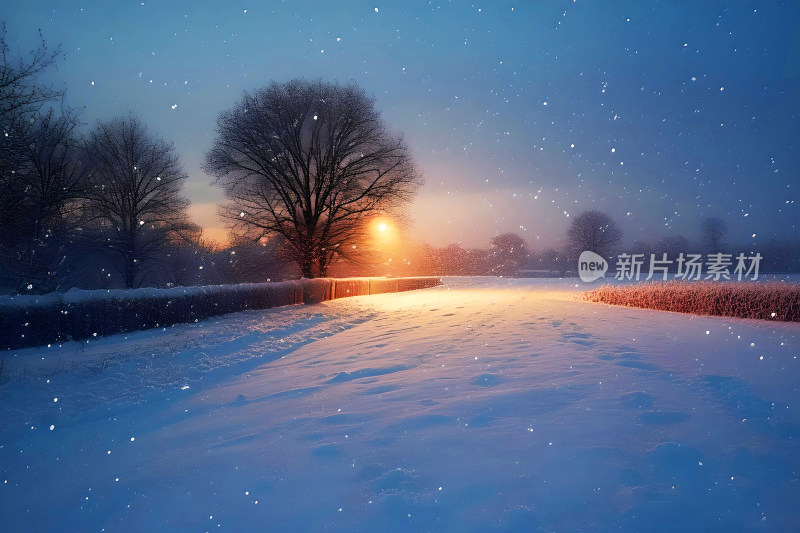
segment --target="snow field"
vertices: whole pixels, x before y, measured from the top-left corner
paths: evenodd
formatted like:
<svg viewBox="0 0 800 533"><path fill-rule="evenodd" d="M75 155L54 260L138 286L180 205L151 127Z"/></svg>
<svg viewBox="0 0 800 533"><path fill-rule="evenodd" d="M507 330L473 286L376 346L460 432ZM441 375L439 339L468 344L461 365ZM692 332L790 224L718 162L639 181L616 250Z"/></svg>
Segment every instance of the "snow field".
<svg viewBox="0 0 800 533"><path fill-rule="evenodd" d="M574 284L557 280L498 280L447 278L444 286L428 290L330 301L319 305L244 312L196 324L103 339L85 346L21 350L8 359L0 384L0 523L4 530L192 530L477 531L496 530L597 531L796 530L800 522L797 510L800 424L797 386L799 325L598 306L573 300Z"/></svg>

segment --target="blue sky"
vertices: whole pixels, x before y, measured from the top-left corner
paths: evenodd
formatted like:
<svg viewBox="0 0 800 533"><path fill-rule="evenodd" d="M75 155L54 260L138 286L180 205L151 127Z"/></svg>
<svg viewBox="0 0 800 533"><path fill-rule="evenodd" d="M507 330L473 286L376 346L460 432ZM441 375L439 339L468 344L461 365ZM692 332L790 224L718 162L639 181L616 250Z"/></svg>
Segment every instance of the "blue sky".
<svg viewBox="0 0 800 533"><path fill-rule="evenodd" d="M731 242L747 244L796 235L800 221L798 130L800 67L800 5L796 2L592 2L581 0L563 2L114 2L30 1L1 4L0 17L7 21L9 38L25 50L34 47L39 27L50 44L61 43L65 58L48 78L67 89L67 105L83 109L82 118L89 128L95 121L134 111L156 132L174 143L190 176L186 188L196 220L219 235L213 208L222 196L201 169L203 154L213 140L216 114L234 104L244 90L298 77L357 82L372 96L387 122L405 135L427 180L410 210L415 222L414 236L439 246L452 242L485 247L492 236L505 231L518 231L536 250L562 241L571 217L589 208L606 211L619 223L628 241L680 234L696 239L703 216L721 216L728 224Z"/></svg>

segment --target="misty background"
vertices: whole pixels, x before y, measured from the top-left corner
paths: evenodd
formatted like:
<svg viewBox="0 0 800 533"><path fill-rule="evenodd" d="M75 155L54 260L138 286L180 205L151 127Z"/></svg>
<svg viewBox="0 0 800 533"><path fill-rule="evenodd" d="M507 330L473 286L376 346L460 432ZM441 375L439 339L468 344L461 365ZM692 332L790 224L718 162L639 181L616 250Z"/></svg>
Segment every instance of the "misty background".
<svg viewBox="0 0 800 533"><path fill-rule="evenodd" d="M152 2L27 2L1 6L12 50L24 56L39 45L38 28L51 48L61 44L62 57L39 78L66 93L60 105L76 110L84 131L101 121L133 113L154 133L173 143L187 175L183 190L191 220L203 229L203 243L217 254L232 242L216 211L223 194L200 167L213 139L216 117L249 90L298 77L356 83L376 98L376 106L390 126L403 133L426 180L409 209L409 224L403 227L404 246L392 249L392 273L421 269L434 273L496 273L497 264L486 267L481 258L496 252L498 236L514 232L526 243L525 267L534 268L563 260L570 220L585 211L607 212L622 232L625 251L668 252L665 242L700 250L706 239L702 223L712 217L725 221L725 245L734 253L761 250L766 259L783 253L784 271L796 263L796 249L784 242L795 238L800 220L796 199L798 163L796 130L800 65L800 6L793 2L615 3L613 7L579 1L535 4L516 2L418 4L371 2L326 3ZM388 257L370 272L385 272ZM254 270L254 277L267 275L263 268Z"/></svg>

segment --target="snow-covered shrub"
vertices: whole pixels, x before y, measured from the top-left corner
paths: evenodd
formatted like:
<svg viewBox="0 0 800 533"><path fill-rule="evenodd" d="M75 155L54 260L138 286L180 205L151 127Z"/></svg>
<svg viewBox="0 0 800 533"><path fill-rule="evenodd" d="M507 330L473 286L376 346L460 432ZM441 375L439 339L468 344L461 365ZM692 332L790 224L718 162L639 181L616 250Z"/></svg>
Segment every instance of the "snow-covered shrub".
<svg viewBox="0 0 800 533"><path fill-rule="evenodd" d="M625 306L695 314L788 321L800 321L800 285L775 282L763 283L730 283L669 281L664 283L652 283L616 286L607 285L579 294L579 300Z"/></svg>

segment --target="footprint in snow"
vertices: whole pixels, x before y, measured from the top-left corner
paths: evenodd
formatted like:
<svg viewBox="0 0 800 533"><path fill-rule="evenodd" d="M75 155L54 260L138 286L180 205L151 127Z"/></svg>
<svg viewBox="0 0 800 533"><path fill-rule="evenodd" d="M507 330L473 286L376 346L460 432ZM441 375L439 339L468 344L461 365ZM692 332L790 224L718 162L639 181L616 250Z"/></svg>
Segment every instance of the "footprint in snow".
<svg viewBox="0 0 800 533"><path fill-rule="evenodd" d="M328 383L335 383L346 382L366 377L374 377L406 370L413 368L408 365L397 365L395 366L380 368L367 368L356 370L352 372L341 372L326 382Z"/></svg>
<svg viewBox="0 0 800 533"><path fill-rule="evenodd" d="M631 360L625 361L619 361L613 364L617 366L631 368L648 371L655 371L659 369L651 364L639 361Z"/></svg>
<svg viewBox="0 0 800 533"><path fill-rule="evenodd" d="M645 459L649 464L656 478L670 484L676 481L693 484L695 486L707 486L702 480L712 477L714 470L708 457L696 448L676 442L666 442L658 445Z"/></svg>
<svg viewBox="0 0 800 533"><path fill-rule="evenodd" d="M397 389L397 386L393 385L383 385L379 386L373 387L361 393L363 395L378 395L384 393L393 391Z"/></svg>
<svg viewBox="0 0 800 533"><path fill-rule="evenodd" d="M397 468L383 474L373 481L373 490L379 493L401 491L415 491L418 487L412 472L401 468Z"/></svg>
<svg viewBox="0 0 800 533"><path fill-rule="evenodd" d="M495 374L490 374L482 374L477 377L473 379L472 384L484 387L489 387L498 385L504 381L499 375Z"/></svg>
<svg viewBox="0 0 800 533"><path fill-rule="evenodd" d="M672 425L688 421L692 416L689 414L680 412L664 411L647 411L637 416L637 420L642 423L648 425Z"/></svg>
<svg viewBox="0 0 800 533"><path fill-rule="evenodd" d="M326 444L317 447L312 451L312 455L316 457L326 459L335 458L343 455L337 445L331 444Z"/></svg>
<svg viewBox="0 0 800 533"><path fill-rule="evenodd" d="M654 402L653 396L644 392L634 392L625 394L619 397L618 400L625 405L631 407L643 409L647 409L653 406Z"/></svg>

